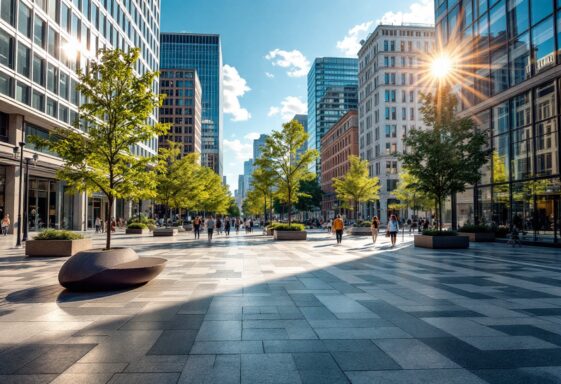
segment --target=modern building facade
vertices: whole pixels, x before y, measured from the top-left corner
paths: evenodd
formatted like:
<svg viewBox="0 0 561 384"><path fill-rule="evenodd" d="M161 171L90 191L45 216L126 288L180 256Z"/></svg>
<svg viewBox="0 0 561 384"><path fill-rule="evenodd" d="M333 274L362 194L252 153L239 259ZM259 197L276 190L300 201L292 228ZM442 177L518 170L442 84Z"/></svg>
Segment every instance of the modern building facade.
<svg viewBox="0 0 561 384"><path fill-rule="evenodd" d="M81 230L93 226L95 217L106 218L110 216L125 217L130 213L130 206L118 200L115 212L108 212L108 203L100 194L69 194L65 185L56 179L55 173L62 163L54 154L25 145L23 149L26 162L37 154L37 164L29 166L29 183L24 183L22 196L27 196L27 204L23 204L19 197L20 170L18 161L22 148L19 143L24 142L27 135L45 136L55 127L70 127L77 121L79 104L83 101L76 89L78 79L76 71L94 57L98 49L105 47L127 49L139 47L142 54L136 69L139 74L159 69L159 36L160 0L123 1L77 0L43 0L37 1L17 0L1 0L0 5L0 210L10 215L15 228L21 224L17 220L20 205L26 207L29 229L62 228ZM156 155L158 142L156 137L145 143L140 143L132 149L139 156ZM157 122L157 112L150 118L152 122ZM154 90L158 91L158 82L154 83Z"/></svg>
<svg viewBox="0 0 561 384"><path fill-rule="evenodd" d="M170 124L170 129L168 134L159 137L159 146L166 146L168 141L176 142L182 146L181 153L184 155L190 153L196 153L201 154L201 132L202 88L196 70L192 69L161 69L160 74L160 93L167 95L160 110L159 116L160 122Z"/></svg>
<svg viewBox="0 0 561 384"><path fill-rule="evenodd" d="M332 219L337 213L341 212L342 204L338 202L334 191L332 179L344 176L350 168L349 156L359 156L358 139L359 135L358 128L358 112L355 108L342 116L323 137L321 141L321 188L324 194L322 200L322 206L321 208L324 219ZM350 213L354 217L355 213Z"/></svg>
<svg viewBox="0 0 561 384"><path fill-rule="evenodd" d="M397 155L404 150L403 139L409 130L423 128L423 120L419 112L420 102L419 93L428 91L426 82L421 81L422 63L421 57L433 51L435 44L435 36L434 27L411 25L379 25L363 44L359 52L359 141L360 157L369 161L369 174L380 179L380 201L363 206L363 216L368 217L376 215L384 222L392 211L391 205L398 202L392 192L397 187L401 165Z"/></svg>
<svg viewBox="0 0 561 384"><path fill-rule="evenodd" d="M260 158L262 153L262 148L265 144L266 141L269 136L265 134L261 134L258 139L254 140L253 143L253 157L254 161Z"/></svg>
<svg viewBox="0 0 561 384"><path fill-rule="evenodd" d="M462 100L466 100L461 106L463 115L472 117L480 128L489 131L488 147L492 150L491 160L483 168L481 181L458 197L452 208L452 222L456 218L459 225L469 221L510 227L515 224L522 232L524 240L555 244L560 244L561 188L559 169L559 156L561 64L561 1L547 0L491 1L456 1L436 0L435 5L437 33L444 45L462 42L470 51L477 52L478 65L473 74L465 75L460 92Z"/></svg>
<svg viewBox="0 0 561 384"><path fill-rule="evenodd" d="M247 194L251 189L252 175L254 167L254 163L253 159L250 159L244 162L244 173L243 175L244 185L243 196L244 200L247 196Z"/></svg>
<svg viewBox="0 0 561 384"><path fill-rule="evenodd" d="M201 158L202 164L215 170L218 174L222 175L223 166L222 153L223 127L223 117L222 88L223 84L221 40L219 35L205 34L173 33L162 33L160 37L161 48L160 63L162 68L169 69L196 69L202 88L202 151Z"/></svg>
<svg viewBox="0 0 561 384"><path fill-rule="evenodd" d="M358 60L354 58L316 58L308 74L307 80L308 84L308 104L307 131L309 135L308 144L308 149L315 149L321 152L321 140L324 134L349 110L357 108L358 100L357 92L358 78ZM312 171L318 174L321 170L321 157L312 166Z"/></svg>

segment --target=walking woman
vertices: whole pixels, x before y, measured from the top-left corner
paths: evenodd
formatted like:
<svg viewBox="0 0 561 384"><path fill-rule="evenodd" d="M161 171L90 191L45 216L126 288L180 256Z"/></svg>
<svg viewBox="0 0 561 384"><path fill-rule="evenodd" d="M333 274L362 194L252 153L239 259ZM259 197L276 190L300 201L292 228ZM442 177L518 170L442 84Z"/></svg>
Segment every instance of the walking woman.
<svg viewBox="0 0 561 384"><path fill-rule="evenodd" d="M339 214L338 216L333 220L333 231L335 232L336 236L337 244L341 244L344 227L344 223Z"/></svg>
<svg viewBox="0 0 561 384"><path fill-rule="evenodd" d="M238 216L235 221L235 228L236 234L239 234L240 224L240 219Z"/></svg>
<svg viewBox="0 0 561 384"><path fill-rule="evenodd" d="M230 235L231 222L230 218L227 217L224 221L224 227L225 235L228 236Z"/></svg>
<svg viewBox="0 0 561 384"><path fill-rule="evenodd" d="M373 244L375 244L377 239L379 228L379 221L377 216L374 216L372 220L371 227L372 238Z"/></svg>
<svg viewBox="0 0 561 384"><path fill-rule="evenodd" d="M200 234L201 220L199 216L196 216L194 220L193 221L194 233L195 239L200 239Z"/></svg>
<svg viewBox="0 0 561 384"><path fill-rule="evenodd" d="M396 242L398 231L399 233L399 224L397 220L397 217L393 214L392 214L389 221L387 226L387 230L389 233L392 246L393 247L394 247Z"/></svg>
<svg viewBox="0 0 561 384"><path fill-rule="evenodd" d="M207 220L206 223L207 230L208 236L208 242L210 243L212 240L214 229L216 224L215 221L211 215Z"/></svg>
<svg viewBox="0 0 561 384"><path fill-rule="evenodd" d="M9 229L11 223L9 214L6 214L3 218L1 222L1 226L2 234L3 236L7 236Z"/></svg>

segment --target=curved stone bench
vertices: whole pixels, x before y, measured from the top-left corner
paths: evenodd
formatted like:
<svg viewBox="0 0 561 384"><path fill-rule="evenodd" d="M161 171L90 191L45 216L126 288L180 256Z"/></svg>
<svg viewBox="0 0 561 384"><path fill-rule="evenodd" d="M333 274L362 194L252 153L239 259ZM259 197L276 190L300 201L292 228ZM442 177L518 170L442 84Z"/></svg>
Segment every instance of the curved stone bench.
<svg viewBox="0 0 561 384"><path fill-rule="evenodd" d="M145 257L141 258L131 248L117 248L109 250L92 250L80 252L73 256L62 266L58 276L60 284L69 290L107 290L131 287L144 284L155 278L163 269L167 260L160 258Z"/></svg>

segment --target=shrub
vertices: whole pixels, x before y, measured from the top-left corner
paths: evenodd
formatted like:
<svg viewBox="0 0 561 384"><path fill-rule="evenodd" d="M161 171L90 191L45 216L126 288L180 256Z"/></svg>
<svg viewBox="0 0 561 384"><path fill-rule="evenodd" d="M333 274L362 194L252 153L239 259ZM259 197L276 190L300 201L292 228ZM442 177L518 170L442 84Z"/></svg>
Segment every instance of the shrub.
<svg viewBox="0 0 561 384"><path fill-rule="evenodd" d="M421 233L424 235L429 236L456 236L457 234L457 232L453 231L440 231L436 229L428 229L430 230L425 230Z"/></svg>
<svg viewBox="0 0 561 384"><path fill-rule="evenodd" d="M47 229L34 236L34 240L75 240L84 239L84 236L78 233L73 232L65 230Z"/></svg>
<svg viewBox="0 0 561 384"><path fill-rule="evenodd" d="M466 224L459 229L460 232L471 233L493 233L494 229L491 227L484 225Z"/></svg>
<svg viewBox="0 0 561 384"><path fill-rule="evenodd" d="M132 223L127 226L127 229L147 229L148 227L148 225L143 223L137 222L136 223Z"/></svg>
<svg viewBox="0 0 561 384"><path fill-rule="evenodd" d="M357 227L370 228L372 224L370 221L363 221L353 224L353 227Z"/></svg>
<svg viewBox="0 0 561 384"><path fill-rule="evenodd" d="M286 231L304 231L306 226L302 225L304 224L294 223L289 226L288 224L280 223L276 223L270 226L273 230Z"/></svg>
<svg viewBox="0 0 561 384"><path fill-rule="evenodd" d="M149 223L148 225L147 223L147 226L149 230L150 231L152 232L157 228L155 224L153 224Z"/></svg>
<svg viewBox="0 0 561 384"><path fill-rule="evenodd" d="M140 223L148 225L149 224L154 224L155 226L155 220L153 219L148 218L146 215L142 214L131 217L127 222L127 225L129 225L133 223Z"/></svg>

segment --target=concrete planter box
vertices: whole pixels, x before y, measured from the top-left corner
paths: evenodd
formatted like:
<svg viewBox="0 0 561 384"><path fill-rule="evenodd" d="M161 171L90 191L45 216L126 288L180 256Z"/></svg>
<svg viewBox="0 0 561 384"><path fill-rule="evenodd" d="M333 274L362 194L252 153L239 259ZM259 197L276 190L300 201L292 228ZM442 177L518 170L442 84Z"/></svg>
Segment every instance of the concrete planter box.
<svg viewBox="0 0 561 384"><path fill-rule="evenodd" d="M415 247L429 248L434 249L465 249L469 248L469 237L465 236L436 236L418 235L414 235L414 243Z"/></svg>
<svg viewBox="0 0 561 384"><path fill-rule="evenodd" d="M372 232L370 227L350 227L347 231L348 234L354 236L371 236Z"/></svg>
<svg viewBox="0 0 561 384"><path fill-rule="evenodd" d="M150 232L148 228L142 229L131 228L127 228L125 233L127 234L138 235L144 235L149 233Z"/></svg>
<svg viewBox="0 0 561 384"><path fill-rule="evenodd" d="M460 232L459 231L458 235L463 236L467 236L471 242L494 242L496 238L495 233L491 232L472 233Z"/></svg>
<svg viewBox="0 0 561 384"><path fill-rule="evenodd" d="M297 241L306 240L307 238L307 232L305 231L284 231L274 230L274 240L285 241Z"/></svg>
<svg viewBox="0 0 561 384"><path fill-rule="evenodd" d="M32 257L69 257L74 255L79 252L91 249L92 247L92 239L80 239L78 240L29 240L25 242L25 255Z"/></svg>
<svg viewBox="0 0 561 384"><path fill-rule="evenodd" d="M274 230L271 228L265 228L263 232L264 232L264 235L269 236L273 236L274 234Z"/></svg>
<svg viewBox="0 0 561 384"><path fill-rule="evenodd" d="M185 230L186 231L193 231L193 224L184 224L183 227Z"/></svg>
<svg viewBox="0 0 561 384"><path fill-rule="evenodd" d="M178 232L177 228L156 228L158 229L154 229L153 234L154 237L170 237L175 236L179 233Z"/></svg>

